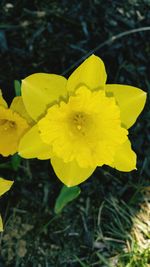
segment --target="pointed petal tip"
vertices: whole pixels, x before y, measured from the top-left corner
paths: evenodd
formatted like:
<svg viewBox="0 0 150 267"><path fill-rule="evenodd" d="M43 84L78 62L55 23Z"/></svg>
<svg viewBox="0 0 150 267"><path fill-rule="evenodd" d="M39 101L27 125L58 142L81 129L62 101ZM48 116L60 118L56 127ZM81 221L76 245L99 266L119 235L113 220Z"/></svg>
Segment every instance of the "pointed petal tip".
<svg viewBox="0 0 150 267"><path fill-rule="evenodd" d="M83 61L74 71L70 76L67 83L67 91L70 92L74 92L80 84L84 84L85 85L92 90L102 87L105 85L107 78L107 76L104 63L102 59L99 57L93 54L92 54Z"/></svg>
<svg viewBox="0 0 150 267"><path fill-rule="evenodd" d="M68 188L73 187L69 184L65 184Z"/></svg>
<svg viewBox="0 0 150 267"><path fill-rule="evenodd" d="M120 108L121 116L121 120L123 124L127 129L131 127L136 121L138 117L141 113L145 105L146 100L147 96L147 93L141 89L130 85L114 84L107 84L106 87L106 93L112 93L115 98Z"/></svg>
<svg viewBox="0 0 150 267"><path fill-rule="evenodd" d="M52 166L57 176L61 181L64 184L68 187L71 187L76 186L80 184L86 180L91 176L95 169L96 168L82 168L75 162L77 161L73 161L66 163L61 159L57 157L52 157L50 161L51 161Z"/></svg>

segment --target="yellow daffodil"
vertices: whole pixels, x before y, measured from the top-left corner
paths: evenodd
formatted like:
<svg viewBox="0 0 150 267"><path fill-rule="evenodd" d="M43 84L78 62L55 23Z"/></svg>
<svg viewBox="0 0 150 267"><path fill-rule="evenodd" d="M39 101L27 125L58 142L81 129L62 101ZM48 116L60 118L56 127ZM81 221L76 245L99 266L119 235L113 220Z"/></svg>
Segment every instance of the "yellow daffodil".
<svg viewBox="0 0 150 267"><path fill-rule="evenodd" d="M121 171L130 171L136 169L136 155L132 149L128 136L128 129L133 125L144 106L146 99L146 93L138 88L126 85L106 84L106 73L104 63L99 57L92 55L81 64L72 74L68 80L61 76L53 74L37 73L29 76L22 81L22 96L26 109L30 115L36 122L35 126L25 134L20 143L19 148L19 152L22 157L27 158L51 159L51 163L55 172L61 181L68 186L74 186L84 181L92 174L96 167L106 164Z"/></svg>
<svg viewBox="0 0 150 267"><path fill-rule="evenodd" d="M10 189L13 183L13 181L2 179L4 178L0 178L0 196L1 196ZM3 225L1 215L0 216L0 232L3 231Z"/></svg>
<svg viewBox="0 0 150 267"><path fill-rule="evenodd" d="M15 97L9 109L7 105L7 104L3 98L0 90L0 154L4 156L12 155L17 152L18 148L18 144L20 139L29 128L29 124L30 120L29 119L22 100L22 97Z"/></svg>

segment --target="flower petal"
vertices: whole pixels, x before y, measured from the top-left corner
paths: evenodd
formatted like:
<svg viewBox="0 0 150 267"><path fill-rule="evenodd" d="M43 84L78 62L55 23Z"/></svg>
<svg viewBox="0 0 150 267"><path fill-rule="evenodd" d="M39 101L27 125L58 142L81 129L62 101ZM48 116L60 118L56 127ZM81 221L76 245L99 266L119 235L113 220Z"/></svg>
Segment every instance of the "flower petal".
<svg viewBox="0 0 150 267"><path fill-rule="evenodd" d="M0 179L0 197L2 195L9 190L14 182L12 181L1 178Z"/></svg>
<svg viewBox="0 0 150 267"><path fill-rule="evenodd" d="M128 139L124 144L120 146L120 147L117 151L114 160L113 167L120 171L129 172L136 169L136 160L137 158L135 152L132 150L130 141Z"/></svg>
<svg viewBox="0 0 150 267"><path fill-rule="evenodd" d="M11 109L16 112L20 115L25 119L26 119L26 120L30 125L31 123L32 125L33 121L29 115L26 110L21 96L18 96L14 98L11 104L10 109Z"/></svg>
<svg viewBox="0 0 150 267"><path fill-rule="evenodd" d="M6 108L8 107L7 103L4 99L2 95L1 89L0 91L0 105L1 105Z"/></svg>
<svg viewBox="0 0 150 267"><path fill-rule="evenodd" d="M3 230L3 224L2 219L0 214L0 232L4 231Z"/></svg>
<svg viewBox="0 0 150 267"><path fill-rule="evenodd" d="M146 93L142 90L138 88L131 86L125 85L111 84L107 84L106 87L106 92L109 94L113 94L120 108L121 114L121 118L122 122L126 128L130 128L135 122L137 118L142 111L144 107L146 100Z"/></svg>
<svg viewBox="0 0 150 267"><path fill-rule="evenodd" d="M68 163L66 163L61 159L57 157L52 157L51 162L52 165L56 174L61 181L66 185L69 187L71 187L77 185L81 183L90 177L93 172L94 172L95 168L90 167L88 168L82 168L75 162L77 161L72 161Z"/></svg>
<svg viewBox="0 0 150 267"><path fill-rule="evenodd" d="M60 97L65 97L66 95L66 86L67 80L63 77L58 75L52 74L41 73L37 73L29 76L25 78L22 82L22 93L23 101L27 111L31 117L35 120L37 120L41 115L45 113L46 109L60 99Z"/></svg>
<svg viewBox="0 0 150 267"><path fill-rule="evenodd" d="M67 90L70 92L74 92L78 87L82 85L86 85L89 89L94 90L104 86L106 82L107 75L106 74L105 67L103 61L98 57L94 55L92 55L84 61L71 75L68 80L67 85Z"/></svg>
<svg viewBox="0 0 150 267"><path fill-rule="evenodd" d="M19 155L24 158L29 158L27 159L33 158L44 159L48 159L50 158L52 153L51 151L51 147L43 142L40 137L38 127L39 126L35 125L24 135L20 142L18 152L19 150Z"/></svg>

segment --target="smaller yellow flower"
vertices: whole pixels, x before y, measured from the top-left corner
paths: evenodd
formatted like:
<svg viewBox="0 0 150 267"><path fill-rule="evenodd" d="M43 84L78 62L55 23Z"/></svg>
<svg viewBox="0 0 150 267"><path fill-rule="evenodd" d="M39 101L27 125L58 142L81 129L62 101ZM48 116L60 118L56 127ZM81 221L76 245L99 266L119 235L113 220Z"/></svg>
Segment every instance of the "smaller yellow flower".
<svg viewBox="0 0 150 267"><path fill-rule="evenodd" d="M0 196L1 196L10 189L13 184L13 181L2 179L4 178L0 178ZM1 215L0 216L0 232L3 231L3 225Z"/></svg>
<svg viewBox="0 0 150 267"><path fill-rule="evenodd" d="M1 92L0 93L0 154L4 156L12 155L16 153L17 152L18 144L20 139L26 132L29 128L29 121L21 97L15 97L9 109L7 105L7 104L3 98Z"/></svg>

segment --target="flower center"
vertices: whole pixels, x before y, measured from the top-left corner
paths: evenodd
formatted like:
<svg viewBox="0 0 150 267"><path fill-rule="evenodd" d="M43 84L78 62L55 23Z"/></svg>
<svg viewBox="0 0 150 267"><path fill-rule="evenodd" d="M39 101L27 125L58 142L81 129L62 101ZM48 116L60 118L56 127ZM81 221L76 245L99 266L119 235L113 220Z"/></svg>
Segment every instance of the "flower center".
<svg viewBox="0 0 150 267"><path fill-rule="evenodd" d="M0 122L0 128L1 126L3 130L8 131L8 130L16 128L16 123L14 121L10 121L5 119L1 119Z"/></svg>
<svg viewBox="0 0 150 267"><path fill-rule="evenodd" d="M71 126L71 131L76 134L78 134L82 136L85 136L91 124L91 122L90 118L86 113L82 112L76 112L74 113L70 116L69 123L70 128Z"/></svg>

